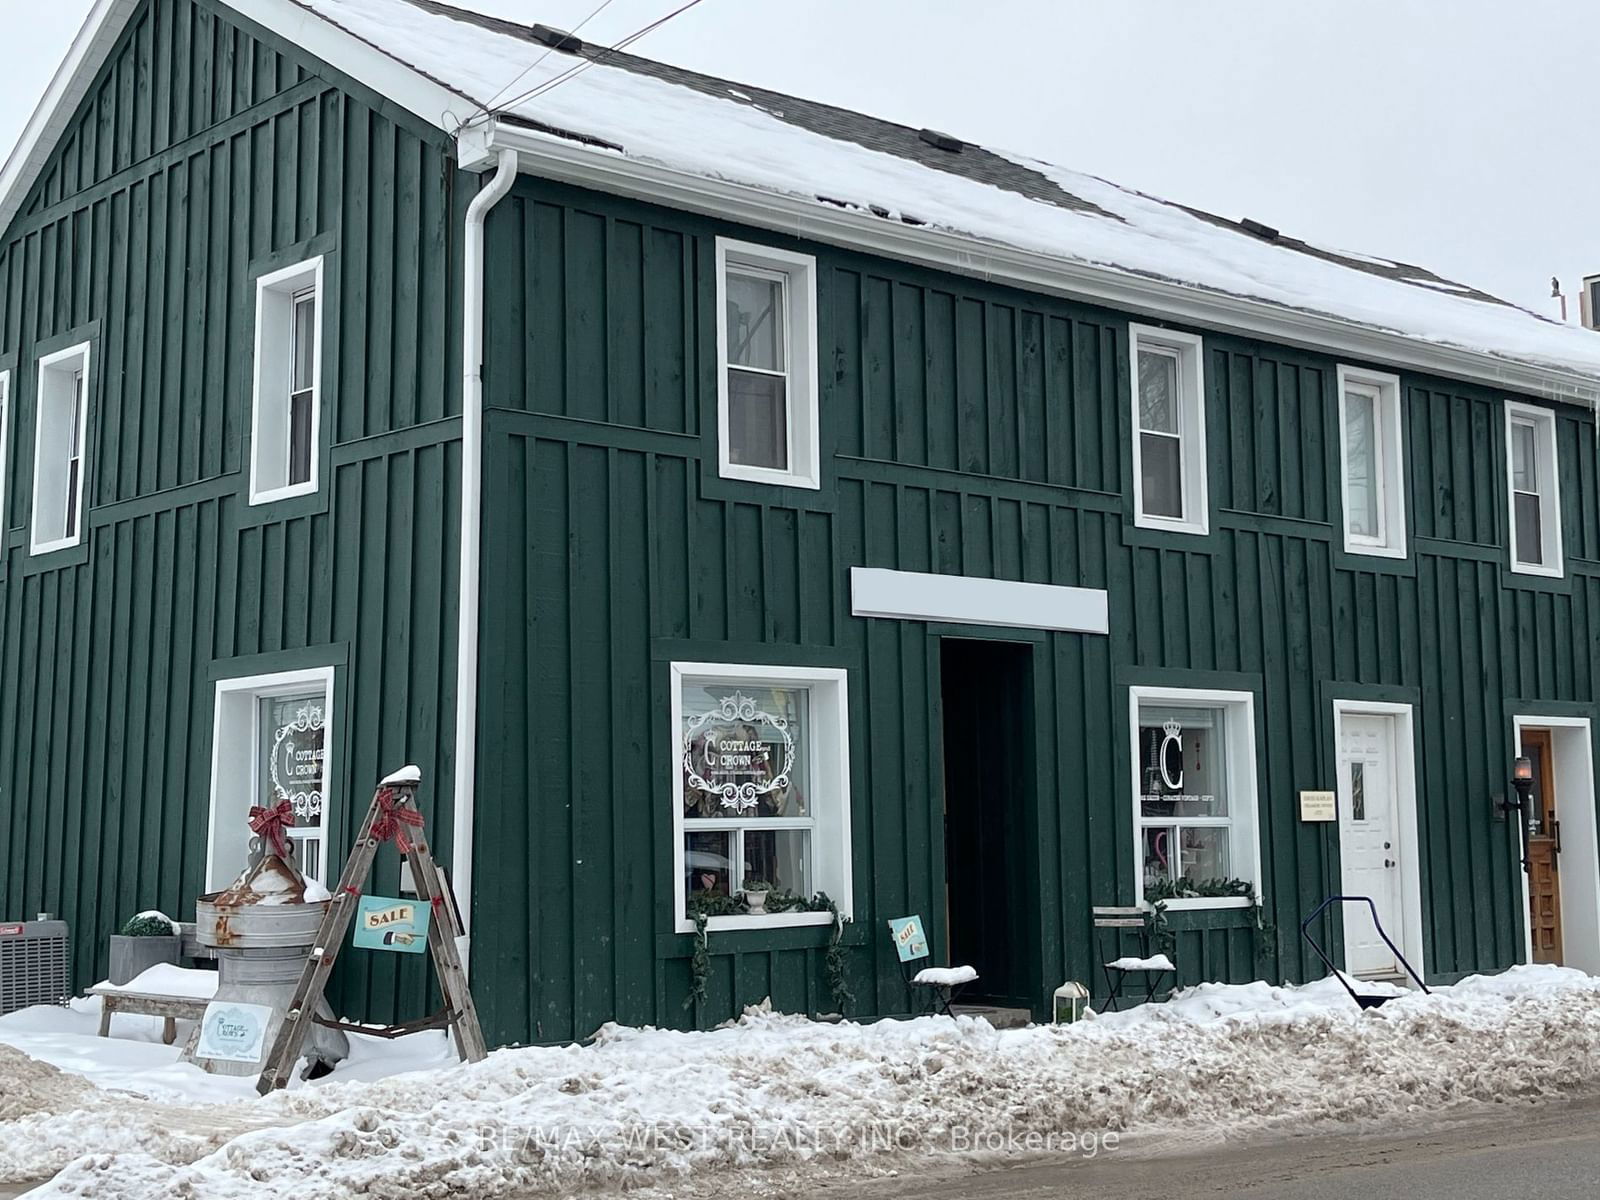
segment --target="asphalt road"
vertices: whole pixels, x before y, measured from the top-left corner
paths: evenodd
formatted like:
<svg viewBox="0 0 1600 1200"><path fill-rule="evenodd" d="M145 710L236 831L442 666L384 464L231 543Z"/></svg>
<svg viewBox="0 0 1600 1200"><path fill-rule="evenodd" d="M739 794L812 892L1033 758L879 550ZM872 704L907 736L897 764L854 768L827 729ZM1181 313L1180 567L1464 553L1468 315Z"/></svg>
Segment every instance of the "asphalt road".
<svg viewBox="0 0 1600 1200"><path fill-rule="evenodd" d="M1262 1141L1215 1143L1196 1150L1194 1140L1163 1148L1161 1138L1131 1139L1121 1148L1087 1161L1079 1159L955 1175L909 1177L817 1189L811 1195L834 1200L1071 1200L1114 1196L1119 1200L1165 1200L1223 1196L1281 1200L1428 1200L1503 1200L1524 1195L1544 1200L1591 1200L1600 1193L1600 1097L1545 1105L1508 1102L1397 1131L1306 1135Z"/></svg>
<svg viewBox="0 0 1600 1200"><path fill-rule="evenodd" d="M764 1195L779 1200L1067 1200L1203 1200L1209 1196L1253 1200L1498 1200L1526 1196L1544 1200L1593 1200L1600 1192L1600 1096L1551 1104L1516 1102L1471 1109L1389 1130L1306 1134L1239 1140L1216 1133L1135 1136L1091 1159L1076 1158L989 1170L944 1169L864 1182L809 1182L799 1188L741 1186L729 1193L708 1177L684 1192L699 1197ZM0 1200L11 1200L29 1186L0 1184Z"/></svg>

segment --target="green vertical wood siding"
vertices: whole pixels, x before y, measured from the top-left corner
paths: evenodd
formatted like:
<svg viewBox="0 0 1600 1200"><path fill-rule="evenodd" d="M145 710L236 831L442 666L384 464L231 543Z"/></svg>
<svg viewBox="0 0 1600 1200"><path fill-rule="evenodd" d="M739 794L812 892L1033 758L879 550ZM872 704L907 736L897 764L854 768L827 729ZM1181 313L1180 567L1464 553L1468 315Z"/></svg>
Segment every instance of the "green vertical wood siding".
<svg viewBox="0 0 1600 1200"><path fill-rule="evenodd" d="M218 677L333 663L336 670L330 853L336 866L376 778L406 761L421 764L435 847L448 854L459 504L459 290L450 243L461 208L447 143L204 0L148 0L135 15L19 216L0 238L0 367L14 370L0 565L0 906L6 917L55 910L72 924L77 984L103 977L105 935L142 907L187 916L204 881L215 682ZM329 416L318 495L254 509L247 502L255 273L313 253L326 255L323 407ZM40 557L28 555L36 363L41 348L87 338L93 346L84 546ZM426 1012L423 973L383 955L352 955L342 973L342 1007L354 1015ZM398 867L387 849L377 878L394 881Z"/></svg>
<svg viewBox="0 0 1600 1200"><path fill-rule="evenodd" d="M1346 555L1341 536L1334 359L1204 330L1211 534L1202 538L1146 532L1132 523L1126 315L526 179L489 217L485 538L474 981L490 1037L498 1041L581 1038L606 1021L712 1024L769 995L781 1009L829 1011L823 929L713 934L709 1001L688 1009L691 939L673 931L668 663L682 659L848 667L855 917L844 943L857 1016L903 1011L908 1001L882 921L917 911L944 944L940 639L975 635L1019 642L1031 653L1033 778L1023 887L1035 911L1019 926L1039 1004L1061 978L1091 979L1098 956L1089 908L1134 900L1127 687L1137 684L1241 688L1255 693L1265 934L1241 911L1173 914L1182 980L1308 976L1298 918L1338 884L1337 830L1298 821L1296 792L1333 785L1332 699L1405 700L1415 705L1425 951L1435 978L1504 965L1519 956L1523 930L1508 826L1492 819L1515 712L1593 712L1600 642L1600 498L1590 415L1556 410L1567 578L1533 579L1507 570L1502 394L1403 372L1410 557L1401 563ZM10 444L0 499L0 917L53 909L73 922L78 983L99 977L105 934L138 907L187 911L204 871L214 681L220 676L330 663L337 668L332 840L336 855L376 775L407 760L423 766L437 849L449 853L460 424L459 229L474 181L459 178L445 138L207 0L145 0L19 215L0 236L0 368L13 370ZM823 486L814 493L722 480L715 469L715 235L801 248L818 256ZM319 495L257 510L246 503L253 275L318 252L327 260L324 485ZM853 564L1107 589L1111 635L1048 634L853 618L847 580ZM35 559L27 551L37 357L84 338L94 344L84 546ZM342 1008L364 1017L424 1008L423 973L366 956L345 969Z"/></svg>
<svg viewBox="0 0 1600 1200"><path fill-rule="evenodd" d="M1519 956L1522 928L1507 830L1488 803L1508 769L1509 714L1553 701L1592 703L1598 552L1592 419L1574 408L1557 411L1568 579L1534 582L1507 570L1501 394L1403 373L1411 557L1403 562L1348 556L1341 545L1335 359L1204 332L1212 533L1195 538L1137 530L1131 516L1126 317L526 179L490 218L487 552L507 585L485 593L483 773L482 894L527 896L500 911L507 937L478 951L478 968L508 989L483 998L496 1037L544 1040L586 1035L606 1019L683 1025L721 1020L770 993L778 1007L828 1011L820 936L804 930L712 934L711 1001L685 1011L690 939L673 932L667 663L675 659L841 665L850 668L856 919L847 946L859 1013L904 1011L906 998L882 920L920 910L938 946L944 935L937 639L963 630L850 616L847 568L858 564L1108 589L1111 636L999 633L1033 644L1036 703L1038 967L1042 994L1062 978L1090 979L1097 957L1088 908L1134 900L1127 687L1135 683L1245 688L1255 693L1265 934L1241 911L1172 914L1182 979L1303 978L1317 971L1297 936L1300 917L1338 886L1337 827L1299 822L1297 791L1333 786L1332 698L1414 702L1426 961L1435 978L1506 965ZM818 255L824 489L814 494L721 480L715 466L714 236L721 233Z"/></svg>

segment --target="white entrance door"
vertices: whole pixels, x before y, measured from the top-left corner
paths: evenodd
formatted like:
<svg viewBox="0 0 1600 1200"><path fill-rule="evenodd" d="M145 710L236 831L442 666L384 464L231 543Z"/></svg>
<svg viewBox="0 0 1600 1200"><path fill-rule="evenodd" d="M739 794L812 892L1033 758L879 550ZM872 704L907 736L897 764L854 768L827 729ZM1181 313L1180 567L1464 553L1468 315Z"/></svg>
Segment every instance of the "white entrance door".
<svg viewBox="0 0 1600 1200"><path fill-rule="evenodd" d="M1403 941L1397 808L1398 786L1393 717L1353 713L1343 714L1338 755L1339 820L1343 893L1347 896L1367 896L1373 900L1384 929L1397 944ZM1345 962L1349 973L1365 976L1391 974L1400 970L1394 955L1374 928L1371 910L1364 904L1345 904L1344 909Z"/></svg>

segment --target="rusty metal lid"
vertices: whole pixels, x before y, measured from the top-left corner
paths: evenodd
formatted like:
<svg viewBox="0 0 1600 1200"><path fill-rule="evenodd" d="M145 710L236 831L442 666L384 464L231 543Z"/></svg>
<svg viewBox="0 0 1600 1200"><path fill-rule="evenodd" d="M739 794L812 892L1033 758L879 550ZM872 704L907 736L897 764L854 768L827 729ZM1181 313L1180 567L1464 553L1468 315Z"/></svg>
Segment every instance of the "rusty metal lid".
<svg viewBox="0 0 1600 1200"><path fill-rule="evenodd" d="M244 870L229 887L207 899L217 907L275 906L306 903L307 881L293 864L269 852Z"/></svg>

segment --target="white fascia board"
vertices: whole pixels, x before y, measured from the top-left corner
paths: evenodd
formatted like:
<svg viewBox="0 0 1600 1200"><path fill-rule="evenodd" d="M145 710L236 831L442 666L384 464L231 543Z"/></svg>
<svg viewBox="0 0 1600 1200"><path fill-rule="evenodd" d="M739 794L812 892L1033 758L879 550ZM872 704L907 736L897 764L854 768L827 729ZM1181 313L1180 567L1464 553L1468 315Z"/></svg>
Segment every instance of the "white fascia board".
<svg viewBox="0 0 1600 1200"><path fill-rule="evenodd" d="M140 0L96 0L0 172L0 234L5 231L55 148L58 138L103 65Z"/></svg>
<svg viewBox="0 0 1600 1200"><path fill-rule="evenodd" d="M289 0L220 0L226 7L396 104L433 126L452 131L479 108L476 102L443 85L403 61L337 25L329 18L315 13Z"/></svg>
<svg viewBox="0 0 1600 1200"><path fill-rule="evenodd" d="M854 566L851 570L852 610L854 616L948 622L1039 630L1108 634L1108 598L1105 590Z"/></svg>
<svg viewBox="0 0 1600 1200"><path fill-rule="evenodd" d="M1600 378L1558 365L1528 362L1480 351L1434 343L1336 318L1088 263L1075 262L931 227L905 225L864 213L823 204L813 197L778 193L702 176L497 121L486 121L462 132L457 143L463 169L483 169L492 151L507 147L518 152L522 170L548 179L722 217L742 223L1077 300L1103 304L1136 315L1232 331L1294 347L1453 378L1589 407L1600 403Z"/></svg>
<svg viewBox="0 0 1600 1200"><path fill-rule="evenodd" d="M409 65L290 0L220 0L225 7L368 88L433 126L451 131L477 108L474 102L427 77ZM13 153L0 170L0 236L5 232L56 146L69 121L113 49L140 0L97 0L29 121Z"/></svg>

